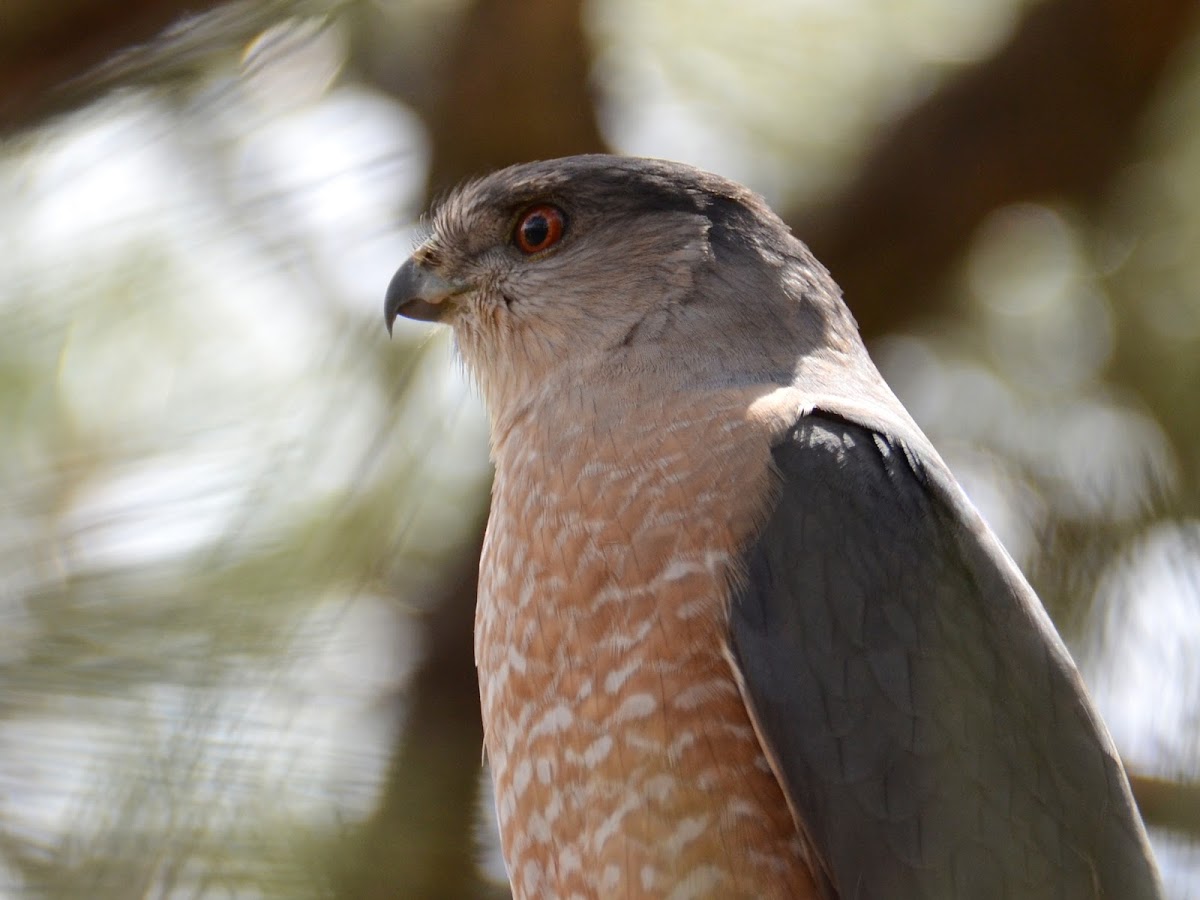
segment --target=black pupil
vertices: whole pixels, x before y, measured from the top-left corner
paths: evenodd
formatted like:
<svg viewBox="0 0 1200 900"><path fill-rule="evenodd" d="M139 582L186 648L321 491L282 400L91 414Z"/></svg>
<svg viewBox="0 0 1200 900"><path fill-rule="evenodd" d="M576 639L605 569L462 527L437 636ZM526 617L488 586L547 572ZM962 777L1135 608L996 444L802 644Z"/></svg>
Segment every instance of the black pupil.
<svg viewBox="0 0 1200 900"><path fill-rule="evenodd" d="M541 246L549 236L550 224L546 216L540 213L532 215L526 219L522 226L522 234L527 245L534 247Z"/></svg>

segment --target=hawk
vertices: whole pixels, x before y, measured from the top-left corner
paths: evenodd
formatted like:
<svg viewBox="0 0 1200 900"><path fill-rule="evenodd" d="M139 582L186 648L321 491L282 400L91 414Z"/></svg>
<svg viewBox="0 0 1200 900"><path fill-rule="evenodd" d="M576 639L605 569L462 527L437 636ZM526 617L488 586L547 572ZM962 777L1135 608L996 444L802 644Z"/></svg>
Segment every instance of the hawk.
<svg viewBox="0 0 1200 900"><path fill-rule="evenodd" d="M872 363L832 277L757 194L727 180L672 162L591 155L514 166L461 186L431 212L431 234L395 274L384 306L389 331L396 316L447 323L487 406L496 482L480 569L475 644L485 736L504 854L515 897L998 898L1156 898L1162 886L1116 750L1041 602Z"/></svg>

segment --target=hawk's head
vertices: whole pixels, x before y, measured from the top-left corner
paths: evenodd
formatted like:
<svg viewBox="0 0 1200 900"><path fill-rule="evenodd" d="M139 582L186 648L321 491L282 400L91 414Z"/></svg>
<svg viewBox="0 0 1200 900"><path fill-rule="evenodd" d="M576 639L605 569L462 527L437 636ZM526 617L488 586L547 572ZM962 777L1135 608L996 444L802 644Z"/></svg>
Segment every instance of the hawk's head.
<svg viewBox="0 0 1200 900"><path fill-rule="evenodd" d="M460 350L493 409L543 385L562 385L561 378L589 378L593 383L650 382L645 373L654 372L676 387L694 379L790 381L801 355L848 342L859 347L855 327L826 271L757 195L737 184L679 163L593 154L514 166L459 187L431 212L432 234L393 277L384 307L389 328L397 315L451 324Z"/></svg>

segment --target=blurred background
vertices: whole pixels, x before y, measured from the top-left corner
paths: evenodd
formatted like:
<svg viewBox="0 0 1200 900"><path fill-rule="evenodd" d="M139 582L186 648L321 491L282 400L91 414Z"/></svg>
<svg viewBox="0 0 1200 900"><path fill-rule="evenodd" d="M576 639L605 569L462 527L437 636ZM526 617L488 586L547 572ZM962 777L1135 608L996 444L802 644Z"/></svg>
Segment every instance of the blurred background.
<svg viewBox="0 0 1200 900"><path fill-rule="evenodd" d="M489 488L485 419L443 333L404 320L389 343L381 320L384 287L414 244L427 200L459 179L513 161L600 150L682 159L745 182L764 194L839 279L879 365L1033 582L1074 652L1126 759L1173 898L1200 897L1200 2L1196 0L527 0L250 0L6 0L0 4L0 896L62 898L504 898L484 781L471 641L475 571Z"/></svg>

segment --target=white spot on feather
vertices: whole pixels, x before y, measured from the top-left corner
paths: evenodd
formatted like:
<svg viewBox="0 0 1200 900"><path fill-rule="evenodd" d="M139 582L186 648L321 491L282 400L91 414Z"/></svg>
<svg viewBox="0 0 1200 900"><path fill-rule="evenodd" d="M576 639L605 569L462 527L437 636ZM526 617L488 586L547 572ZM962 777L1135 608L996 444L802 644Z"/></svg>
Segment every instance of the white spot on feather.
<svg viewBox="0 0 1200 900"><path fill-rule="evenodd" d="M593 768L599 763L603 761L611 750L613 745L613 739L608 735L604 735L592 743L584 752L583 758L585 766L589 768Z"/></svg>
<svg viewBox="0 0 1200 900"><path fill-rule="evenodd" d="M675 611L675 615L679 620L684 621L695 618L703 614L713 607L714 603L713 599L709 597L701 597L681 604Z"/></svg>
<svg viewBox="0 0 1200 900"><path fill-rule="evenodd" d="M692 560L676 558L671 561L655 579L655 583L660 584L678 580L694 574L705 574L705 566Z"/></svg>
<svg viewBox="0 0 1200 900"><path fill-rule="evenodd" d="M621 633L614 633L605 637L602 642L604 649L611 650L621 653L627 652L642 643L653 627L654 623L648 620L640 624L632 635L628 635Z"/></svg>
<svg viewBox="0 0 1200 900"><path fill-rule="evenodd" d="M613 863L606 865L603 871L602 882L602 887L610 891L616 888L620 881L621 873L620 867Z"/></svg>
<svg viewBox="0 0 1200 900"><path fill-rule="evenodd" d="M699 815L682 819L666 842L666 848L672 855L677 856L685 846L703 835L708 826L708 815Z"/></svg>
<svg viewBox="0 0 1200 900"><path fill-rule="evenodd" d="M522 877L525 891L532 896L536 896L540 894L542 875L542 868L535 860L529 860L524 865L522 872Z"/></svg>
<svg viewBox="0 0 1200 900"><path fill-rule="evenodd" d="M613 716L614 723L620 723L648 717L657 710L658 705L653 695L646 693L640 693L629 696L621 705Z"/></svg>
<svg viewBox="0 0 1200 900"><path fill-rule="evenodd" d="M530 782L532 777L532 767L528 760L523 760L518 765L514 772L513 779L513 789L518 797L523 794Z"/></svg>
<svg viewBox="0 0 1200 900"><path fill-rule="evenodd" d="M645 865L641 868L640 875L640 882L641 886L644 891L649 891L653 889L658 879L658 874L654 867L649 865Z"/></svg>
<svg viewBox="0 0 1200 900"><path fill-rule="evenodd" d="M558 865L560 877L565 877L573 872L582 872L582 859L580 853L574 847L564 847L559 854Z"/></svg>
<svg viewBox="0 0 1200 900"><path fill-rule="evenodd" d="M696 737L693 731L689 730L685 730L680 732L674 740L669 744L667 749L668 759L674 763L679 760L684 750L696 743Z"/></svg>
<svg viewBox="0 0 1200 900"><path fill-rule="evenodd" d="M563 809L562 791L555 790L551 794L550 799L546 807L545 817L548 823L552 823L556 821L562 813Z"/></svg>
<svg viewBox="0 0 1200 900"><path fill-rule="evenodd" d="M730 561L730 553L723 551L708 551L705 555L705 565L710 573L714 573L720 568L725 566Z"/></svg>
<svg viewBox="0 0 1200 900"><path fill-rule="evenodd" d="M529 731L529 737L533 738L543 735L551 735L564 731L570 727L574 719L573 713L566 705L558 704L547 711Z"/></svg>
<svg viewBox="0 0 1200 900"><path fill-rule="evenodd" d="M723 881L724 872L719 868L711 865L702 865L691 871L686 875L668 896L668 900L689 900L708 895Z"/></svg>
<svg viewBox="0 0 1200 900"><path fill-rule="evenodd" d="M645 795L662 804L676 787L676 777L664 774L650 778L643 784L642 789Z"/></svg>
<svg viewBox="0 0 1200 900"><path fill-rule="evenodd" d="M527 667L527 660L525 656L516 649L516 647L510 644L507 650L507 666L519 674L525 674ZM503 674L507 675L507 671Z"/></svg>
<svg viewBox="0 0 1200 900"><path fill-rule="evenodd" d="M608 841L619 829L623 820L631 810L641 805L642 799L637 793L630 793L622 802L593 832L591 844L593 852L600 853Z"/></svg>
<svg viewBox="0 0 1200 900"><path fill-rule="evenodd" d="M611 695L617 693L630 677L642 664L641 658L634 658L619 668L611 671L605 678L604 686L607 693Z"/></svg>
<svg viewBox="0 0 1200 900"><path fill-rule="evenodd" d="M718 678L701 682L685 689L673 697L671 703L674 708L681 710L693 710L717 696L724 694L737 694L737 687L730 678Z"/></svg>

